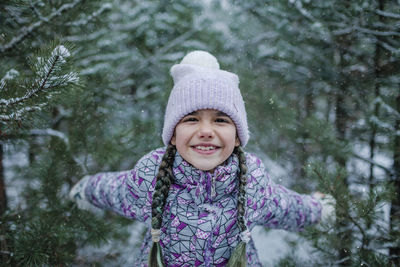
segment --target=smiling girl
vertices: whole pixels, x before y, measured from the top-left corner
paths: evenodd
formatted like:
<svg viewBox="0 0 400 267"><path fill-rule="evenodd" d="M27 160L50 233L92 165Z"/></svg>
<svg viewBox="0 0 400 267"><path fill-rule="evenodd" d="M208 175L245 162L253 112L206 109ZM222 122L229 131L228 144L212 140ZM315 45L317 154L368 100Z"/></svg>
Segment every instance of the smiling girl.
<svg viewBox="0 0 400 267"><path fill-rule="evenodd" d="M70 197L82 207L87 201L98 207L112 210L125 217L142 221L148 225L149 229L143 243L140 255L134 266L247 266L261 266L250 232L255 225L292 230L301 230L306 226L320 221L321 204L311 196L299 194L272 182L259 158L252 154L245 153L242 148L247 144L249 137L245 107L238 85L240 79L234 74L220 69L217 60L211 54L201 51L196 51L188 54L181 63L173 66L171 72L174 82L167 106L162 136L165 147L156 149L140 159L132 170L86 176L71 189Z"/></svg>

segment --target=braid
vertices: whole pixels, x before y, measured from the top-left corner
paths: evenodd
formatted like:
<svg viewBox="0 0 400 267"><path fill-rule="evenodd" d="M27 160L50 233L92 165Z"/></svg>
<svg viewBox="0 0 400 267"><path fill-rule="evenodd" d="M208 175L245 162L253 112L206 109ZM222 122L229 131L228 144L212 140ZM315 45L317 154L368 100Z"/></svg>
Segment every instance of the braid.
<svg viewBox="0 0 400 267"><path fill-rule="evenodd" d="M245 220L246 192L245 188L247 183L247 171L246 158L243 150L240 146L235 148L234 152L237 156L239 160L239 188L237 210L238 210L237 217L238 225L241 239L239 243L233 252L226 266L229 267L245 267L247 262L246 251L246 244L250 238L249 236L250 234L246 227Z"/></svg>
<svg viewBox="0 0 400 267"><path fill-rule="evenodd" d="M174 160L176 152L176 147L172 145L169 145L166 150L161 162L158 173L156 177L156 183L155 190L153 194L152 209L152 219L151 224L152 228L151 231L153 243L149 256L149 267L155 267L164 266L161 248L159 244L161 230L162 220L162 216L167 197L168 197L170 187L173 181L172 167Z"/></svg>
<svg viewBox="0 0 400 267"><path fill-rule="evenodd" d="M238 157L239 161L239 183L238 204L237 208L238 210L238 220L240 232L244 232L247 228L244 220L245 214L246 192L245 188L247 183L247 175L246 177L247 172L246 159L243 149L240 146L235 149L235 153Z"/></svg>

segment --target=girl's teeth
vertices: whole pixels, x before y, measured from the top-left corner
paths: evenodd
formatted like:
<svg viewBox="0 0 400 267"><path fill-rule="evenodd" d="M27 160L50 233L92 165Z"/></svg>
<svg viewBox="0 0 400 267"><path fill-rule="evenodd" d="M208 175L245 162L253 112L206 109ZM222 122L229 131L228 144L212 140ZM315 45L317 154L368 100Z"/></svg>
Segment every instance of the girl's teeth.
<svg viewBox="0 0 400 267"><path fill-rule="evenodd" d="M208 147L204 146L196 146L196 149L202 150L206 150L205 151L214 149L214 147L212 146L206 146Z"/></svg>

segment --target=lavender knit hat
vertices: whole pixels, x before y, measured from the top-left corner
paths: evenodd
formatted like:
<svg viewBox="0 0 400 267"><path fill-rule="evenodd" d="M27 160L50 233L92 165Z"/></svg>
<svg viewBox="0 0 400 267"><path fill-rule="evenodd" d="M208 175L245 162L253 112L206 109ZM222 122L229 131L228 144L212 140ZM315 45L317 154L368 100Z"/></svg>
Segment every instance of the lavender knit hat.
<svg viewBox="0 0 400 267"><path fill-rule="evenodd" d="M164 144L168 145L173 135L176 126L181 119L186 115L194 111L202 109L214 109L225 113L234 121L241 144L244 147L247 143L249 138L249 134L246 114L244 102L238 86L239 80L237 75L220 69L217 59L209 53L204 51L193 51L186 55L179 64L173 65L170 71L173 78L174 86L171 92L168 102L165 115L162 137Z"/></svg>

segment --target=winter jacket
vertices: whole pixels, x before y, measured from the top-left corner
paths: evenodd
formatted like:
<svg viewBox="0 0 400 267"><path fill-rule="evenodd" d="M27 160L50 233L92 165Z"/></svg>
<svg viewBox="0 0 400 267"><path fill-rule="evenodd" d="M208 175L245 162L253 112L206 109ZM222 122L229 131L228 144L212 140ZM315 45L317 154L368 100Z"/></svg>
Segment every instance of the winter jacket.
<svg viewBox="0 0 400 267"><path fill-rule="evenodd" d="M164 261L167 266L225 266L240 239L237 223L238 167L238 158L233 154L221 165L216 168L213 173L199 170L188 163L177 153L173 165L174 181L171 186L164 210L162 223L160 243L163 251ZM134 264L138 266L147 266L149 250L152 243L150 233L152 196L155 186L157 172L166 148L159 148L142 157L133 169L128 171L101 173L89 177L84 191L86 199L98 207L112 210L125 217L138 220L147 224L149 228L144 240L139 258ZM311 224L318 222L320 218L321 206L319 202L310 196L296 193L272 182L259 158L252 154L246 153L248 170L246 190L247 205L245 215L245 220L249 231L256 225L262 225L269 228L277 228L298 231ZM253 241L251 239L247 246L247 266L261 266Z"/></svg>

